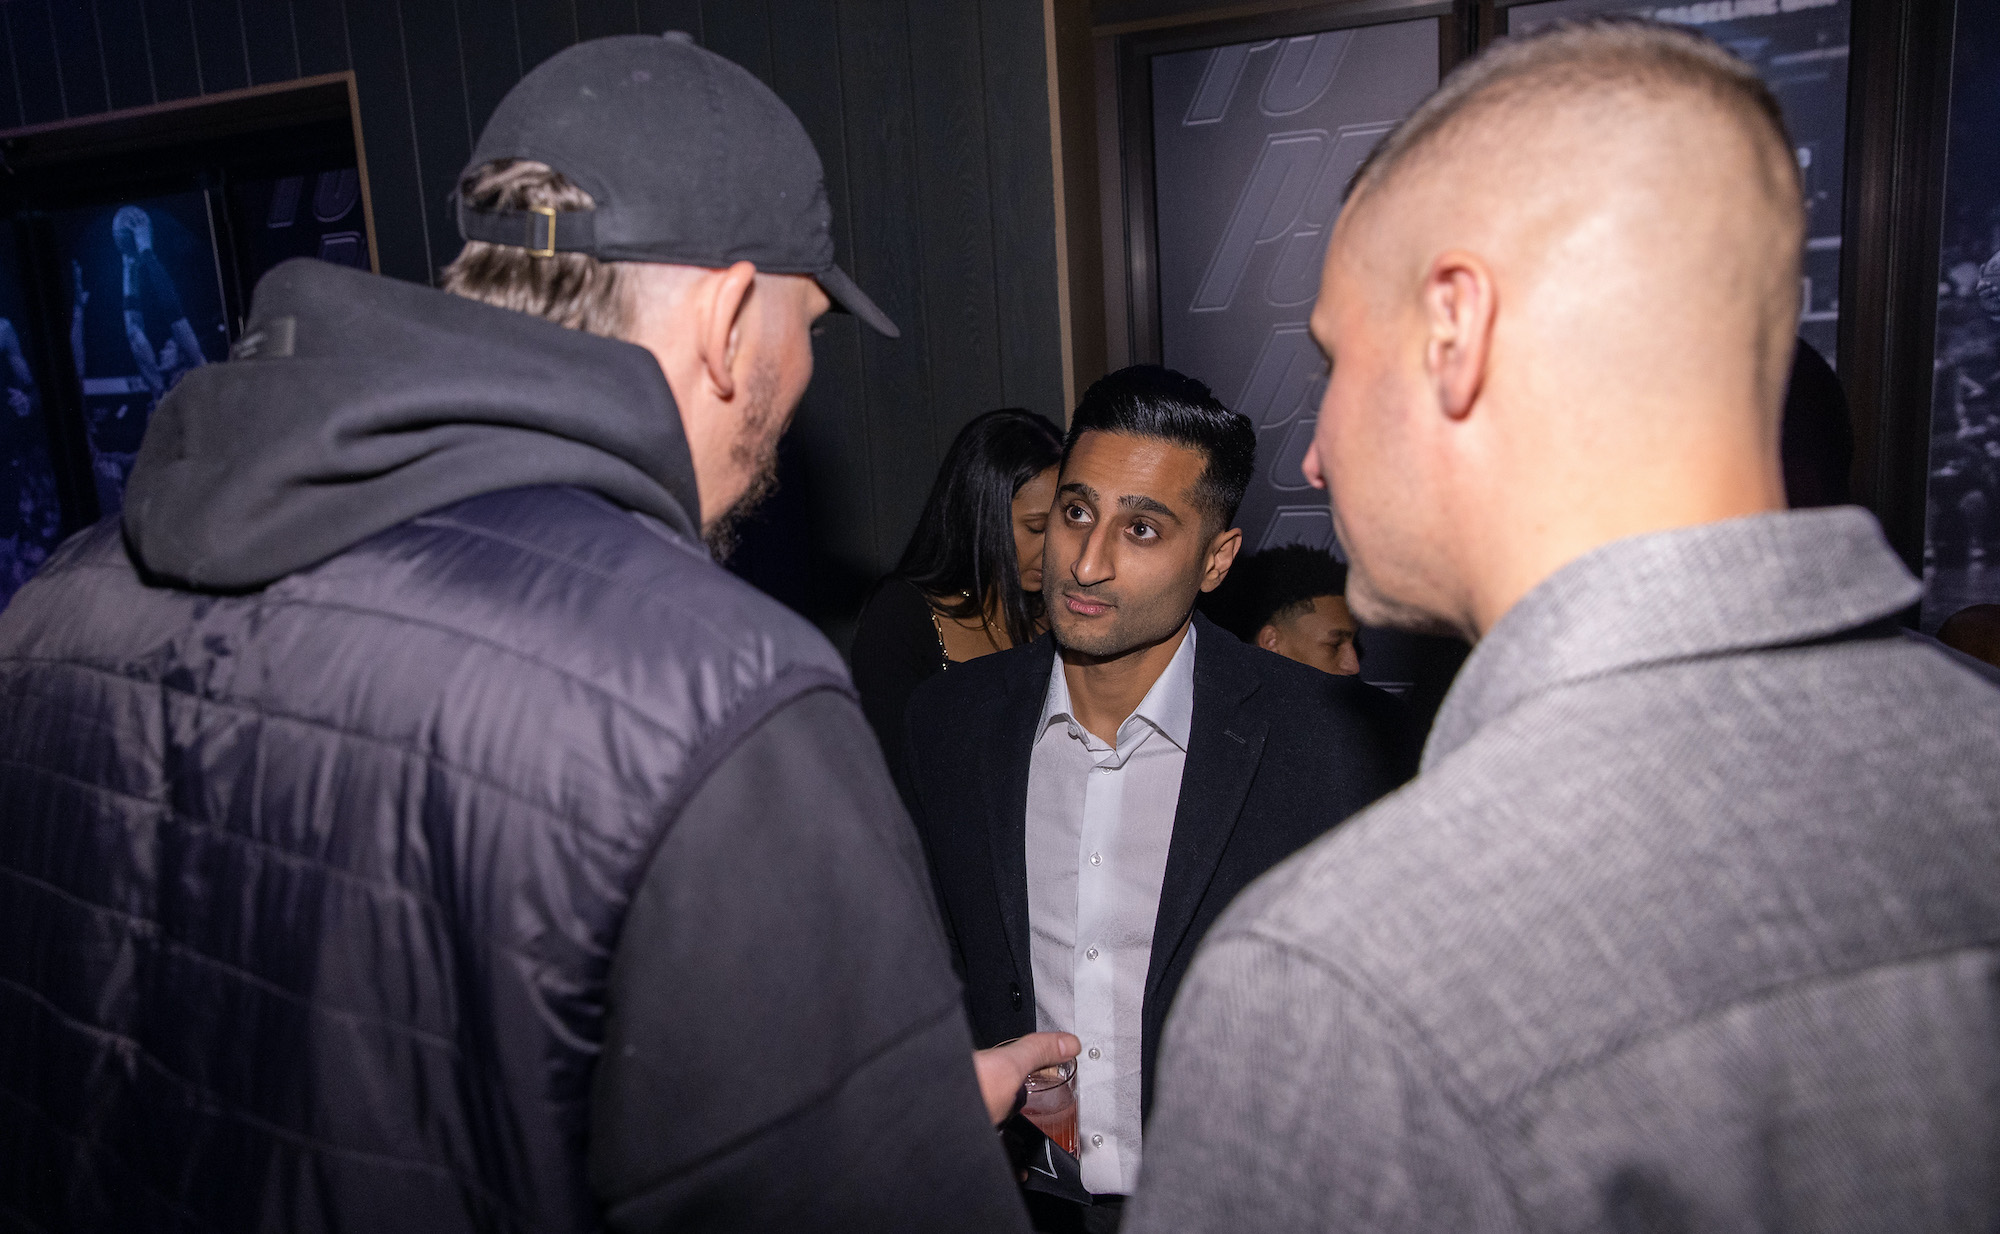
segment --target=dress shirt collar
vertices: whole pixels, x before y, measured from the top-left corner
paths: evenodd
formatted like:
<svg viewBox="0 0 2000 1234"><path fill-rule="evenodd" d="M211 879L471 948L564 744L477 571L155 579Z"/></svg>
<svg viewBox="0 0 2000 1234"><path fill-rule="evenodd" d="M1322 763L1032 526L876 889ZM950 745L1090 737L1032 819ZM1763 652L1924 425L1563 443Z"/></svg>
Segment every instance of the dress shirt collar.
<svg viewBox="0 0 2000 1234"><path fill-rule="evenodd" d="M1426 770L1469 740L1477 731L1528 698L1554 686L1650 664L1808 642L1854 630L1890 616L1915 602L1923 590L1890 548L1873 516L1857 507L1843 507L1758 515L1627 538L1600 547L1565 565L1516 603L1481 640L1449 691L1423 755Z"/></svg>
<svg viewBox="0 0 2000 1234"><path fill-rule="evenodd" d="M1193 707L1197 630L1191 621L1173 658L1128 719L1120 726L1118 743L1121 753L1129 753L1127 742L1139 724L1161 733L1185 754L1190 738ZM1060 649L1053 659L1050 683L1036 736L1037 742L1059 721L1083 733L1074 716ZM1096 739L1085 736L1086 745Z"/></svg>

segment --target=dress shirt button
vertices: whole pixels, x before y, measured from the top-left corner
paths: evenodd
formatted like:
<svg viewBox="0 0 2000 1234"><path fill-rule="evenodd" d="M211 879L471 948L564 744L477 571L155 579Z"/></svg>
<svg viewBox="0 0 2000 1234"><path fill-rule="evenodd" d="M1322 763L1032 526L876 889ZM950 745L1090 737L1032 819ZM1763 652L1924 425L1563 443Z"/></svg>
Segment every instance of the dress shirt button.
<svg viewBox="0 0 2000 1234"><path fill-rule="evenodd" d="M1101 864L1101 854L1094 852L1089 855L1089 861L1092 866L1097 866Z"/></svg>
<svg viewBox="0 0 2000 1234"><path fill-rule="evenodd" d="M1087 950L1085 954L1087 959L1093 961L1097 959L1099 955L1099 950L1093 947Z"/></svg>
<svg viewBox="0 0 2000 1234"><path fill-rule="evenodd" d="M1091 1137L1091 1142L1093 1147L1102 1147L1104 1142L1104 1136L1101 1134L1096 1134Z"/></svg>
<svg viewBox="0 0 2000 1234"><path fill-rule="evenodd" d="M1100 1059L1100 1050L1096 1047L1091 1047L1088 1051L1088 1057L1093 1060Z"/></svg>

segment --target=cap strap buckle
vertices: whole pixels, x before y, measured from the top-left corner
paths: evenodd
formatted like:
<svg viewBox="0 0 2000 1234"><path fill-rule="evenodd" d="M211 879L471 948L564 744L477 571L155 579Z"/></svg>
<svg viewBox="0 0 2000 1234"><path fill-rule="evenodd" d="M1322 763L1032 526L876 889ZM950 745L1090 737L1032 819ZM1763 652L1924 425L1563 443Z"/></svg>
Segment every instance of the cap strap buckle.
<svg viewBox="0 0 2000 1234"><path fill-rule="evenodd" d="M537 246L532 243L535 228L531 220L528 250L531 257L553 257L556 253L556 209L548 206L529 206L528 211L530 215L545 217L547 221L547 237L545 246Z"/></svg>

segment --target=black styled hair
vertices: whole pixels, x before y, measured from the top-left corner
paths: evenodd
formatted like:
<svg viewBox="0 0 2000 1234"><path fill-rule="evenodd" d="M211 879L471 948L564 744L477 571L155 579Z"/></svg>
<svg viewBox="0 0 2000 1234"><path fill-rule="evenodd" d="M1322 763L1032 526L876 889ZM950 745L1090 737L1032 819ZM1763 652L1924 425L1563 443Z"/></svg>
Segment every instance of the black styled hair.
<svg viewBox="0 0 2000 1234"><path fill-rule="evenodd" d="M1259 631L1266 625L1305 610L1320 596L1343 596L1348 568L1327 551L1301 544L1290 544L1239 557L1221 585L1201 599L1201 608L1215 622L1247 644L1254 642Z"/></svg>
<svg viewBox="0 0 2000 1234"><path fill-rule="evenodd" d="M1021 408L984 412L961 430L946 453L911 538L894 573L940 601L939 608L952 618L973 619L985 616L988 597L994 597L1012 643L1019 645L1034 639L1041 612L1040 598L1022 590L1012 525L1012 503L1021 488L1061 460L1062 436L1051 420Z"/></svg>
<svg viewBox="0 0 2000 1234"><path fill-rule="evenodd" d="M1253 475L1257 436L1249 418L1225 407L1202 382L1165 367L1138 364L1110 374L1093 383L1079 401L1063 446L1062 459L1065 466L1081 435L1092 431L1158 438L1202 453L1206 464L1195 486L1193 498L1217 530L1230 526Z"/></svg>

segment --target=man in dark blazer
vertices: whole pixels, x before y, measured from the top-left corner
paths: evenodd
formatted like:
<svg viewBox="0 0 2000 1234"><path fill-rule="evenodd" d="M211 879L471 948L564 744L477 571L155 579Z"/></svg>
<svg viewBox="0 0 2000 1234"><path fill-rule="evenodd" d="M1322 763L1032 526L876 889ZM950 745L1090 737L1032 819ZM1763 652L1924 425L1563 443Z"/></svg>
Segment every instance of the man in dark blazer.
<svg viewBox="0 0 2000 1234"><path fill-rule="evenodd" d="M1076 1155L1037 1139L1029 1164L1030 1205L1040 1229L1112 1229L1138 1171L1143 1120L1162 1023L1202 934L1243 886L1409 776L1415 757L1396 702L1355 678L1329 675L1243 643L1193 611L1197 597L1224 579L1243 537L1230 524L1254 466L1255 434L1247 419L1222 407L1201 383L1160 368L1131 368L1093 385L1073 417L1045 550L1045 593L1052 633L1026 646L955 665L919 689L908 712L912 807L925 842L977 1040L988 1045L1045 1028L1075 1032L1084 1043L1076 1078Z"/></svg>

